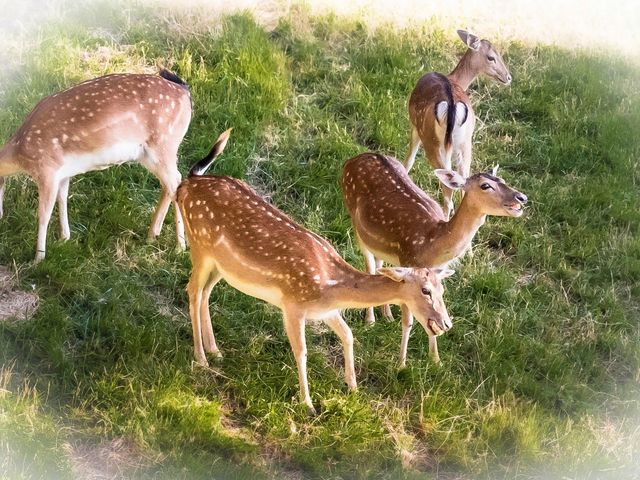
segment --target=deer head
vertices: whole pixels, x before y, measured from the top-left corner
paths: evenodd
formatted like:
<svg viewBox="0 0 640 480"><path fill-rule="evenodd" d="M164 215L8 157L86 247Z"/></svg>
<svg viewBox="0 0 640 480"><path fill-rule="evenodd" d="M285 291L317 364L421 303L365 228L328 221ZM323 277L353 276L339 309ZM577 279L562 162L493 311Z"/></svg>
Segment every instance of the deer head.
<svg viewBox="0 0 640 480"><path fill-rule="evenodd" d="M508 186L502 178L495 176L490 172L478 173L467 178L454 171L445 169L436 169L435 173L442 183L453 190L462 189L465 193L464 201L469 207L474 207L486 215L519 217L523 214L523 206L529 201L526 195Z"/></svg>
<svg viewBox="0 0 640 480"><path fill-rule="evenodd" d="M464 30L457 30L458 35L468 48L469 61L474 69L506 85L511 83L512 77L503 60L501 55L489 41L485 39L480 39L476 36Z"/></svg>
<svg viewBox="0 0 640 480"><path fill-rule="evenodd" d="M430 336L437 336L452 328L452 322L445 305L443 298L444 288L442 284L443 279L452 275L455 271L448 269L436 269L396 267L378 268L376 273L384 275L404 285L403 290L407 291L404 297L411 300L407 302L407 306Z"/></svg>

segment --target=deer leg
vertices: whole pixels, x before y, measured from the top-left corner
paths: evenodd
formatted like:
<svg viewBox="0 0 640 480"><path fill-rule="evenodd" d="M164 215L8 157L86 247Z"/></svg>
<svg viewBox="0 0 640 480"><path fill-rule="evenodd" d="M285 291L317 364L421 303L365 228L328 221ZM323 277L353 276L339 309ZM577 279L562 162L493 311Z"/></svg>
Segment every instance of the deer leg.
<svg viewBox="0 0 640 480"><path fill-rule="evenodd" d="M218 357L223 357L217 346L212 327L209 305L209 300L212 290L222 277L216 266L210 274L202 293L202 298L200 314L201 325L205 351L213 354Z"/></svg>
<svg viewBox="0 0 640 480"><path fill-rule="evenodd" d="M458 157L457 168L458 173L466 179L470 176L470 168L472 152L472 145L470 141L463 144L461 149L458 153ZM473 256L473 250L471 240L464 253L469 256ZM461 198L464 198L465 193L463 189L461 191Z"/></svg>
<svg viewBox="0 0 640 480"><path fill-rule="evenodd" d="M470 168L472 151L472 147L470 141L461 146L461 149L457 153L457 172L461 175L466 179L470 176Z"/></svg>
<svg viewBox="0 0 640 480"><path fill-rule="evenodd" d="M183 251L186 249L186 239L184 229L184 223L182 217L181 211L177 202L176 198L177 186L172 195L172 201L174 208L174 215L176 232L177 246L178 250ZM177 172L178 178L177 176L178 181L177 185L179 185L181 181L181 176L179 172Z"/></svg>
<svg viewBox="0 0 640 480"><path fill-rule="evenodd" d="M3 218L3 202L6 184L5 181L6 183L5 177L0 176L0 219Z"/></svg>
<svg viewBox="0 0 640 480"><path fill-rule="evenodd" d="M385 304L381 306L383 315L386 319L392 321L393 319L393 313L392 313L390 304ZM383 260L379 259L375 259L376 271L378 268L382 268L383 264Z"/></svg>
<svg viewBox="0 0 640 480"><path fill-rule="evenodd" d="M175 198L177 189L181 181L181 175L176 166L175 154L172 161L160 161L155 154L148 151L143 161L145 166L157 177L160 182L162 187L162 192L148 234L148 240L153 241L160 233L167 213L170 205L173 201L175 212L176 231L178 248L183 251L186 247L183 219Z"/></svg>
<svg viewBox="0 0 640 480"><path fill-rule="evenodd" d="M432 335L429 335L429 355L433 362L437 365L441 365L442 363L439 356L437 342L437 337Z"/></svg>
<svg viewBox="0 0 640 480"><path fill-rule="evenodd" d="M311 414L315 415L316 412L311 400L307 378L307 351L305 335L305 317L294 309L287 308L283 308L283 317L285 329L297 364L298 375L301 399L307 406Z"/></svg>
<svg viewBox="0 0 640 480"><path fill-rule="evenodd" d="M402 334L400 350L400 355L399 368L406 368L406 363L408 344L409 338L413 324L413 316L411 312L406 305L402 305Z"/></svg>
<svg viewBox="0 0 640 480"><path fill-rule="evenodd" d="M428 160L434 169L451 169L451 164L452 148L446 149L443 146L433 145L425 148L425 152ZM443 209L447 220L449 219L453 210L452 195L453 191L440 182L443 193Z"/></svg>
<svg viewBox="0 0 640 480"><path fill-rule="evenodd" d="M400 368L404 368L406 366L406 362L408 343L409 338L413 324L413 315L406 305L402 305L402 336L400 352ZM441 363L438 353L437 342L437 337L429 333L425 324L424 326L429 338L429 357L439 366Z"/></svg>
<svg viewBox="0 0 640 480"><path fill-rule="evenodd" d="M60 237L64 242L70 238L70 231L68 219L67 204L70 178L65 178L59 184L57 197L60 228Z"/></svg>
<svg viewBox="0 0 640 480"><path fill-rule="evenodd" d="M453 190L452 190L441 183L441 185L443 192L443 199L446 216L447 221L451 217L454 212L454 204L452 199L453 195ZM453 147L449 145L449 148L440 148L439 150L440 162L445 166L442 168L451 169L452 167L452 161Z"/></svg>
<svg viewBox="0 0 640 480"><path fill-rule="evenodd" d="M161 196L155 211L148 235L148 240L151 241L155 240L160 233L164 220L171 202L171 191L163 185Z"/></svg>
<svg viewBox="0 0 640 480"><path fill-rule="evenodd" d="M404 165L408 173L410 171L415 161L416 156L421 144L421 141L417 129L411 124L410 143L409 152L404 164Z"/></svg>
<svg viewBox="0 0 640 480"><path fill-rule="evenodd" d="M325 322L341 340L343 346L345 366L345 381L350 390L355 390L357 386L354 365L353 338L352 332L339 313L325 320Z"/></svg>
<svg viewBox="0 0 640 480"><path fill-rule="evenodd" d="M44 259L46 250L46 240L48 227L54 206L58 190L59 184L54 182L39 182L38 230L37 243L35 261L36 263Z"/></svg>
<svg viewBox="0 0 640 480"><path fill-rule="evenodd" d="M202 331L202 320L201 316L203 299L203 291L211 275L210 269L194 258L192 272L187 286L187 290L189 297L189 306L192 325L194 344L194 353L197 363L203 366L208 366L208 364L203 346Z"/></svg>
<svg viewBox="0 0 640 480"><path fill-rule="evenodd" d="M376 263L374 255L367 249L363 246L362 242L359 242L362 253L365 258L365 262L368 274L375 274L376 270ZM374 307L368 307L366 311L365 322L366 325L374 325L375 321Z"/></svg>

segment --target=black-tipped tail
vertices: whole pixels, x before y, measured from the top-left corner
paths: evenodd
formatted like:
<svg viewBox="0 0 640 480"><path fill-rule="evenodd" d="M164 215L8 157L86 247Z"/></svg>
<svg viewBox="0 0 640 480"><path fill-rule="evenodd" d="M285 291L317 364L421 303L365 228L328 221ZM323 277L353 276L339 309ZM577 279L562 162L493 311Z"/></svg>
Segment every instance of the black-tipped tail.
<svg viewBox="0 0 640 480"><path fill-rule="evenodd" d="M445 114L442 107L444 103L446 107L446 126L444 142L446 148L450 147L452 143L452 137L453 131L456 125L461 126L467 121L469 113L469 106L465 103L461 101L456 103L454 98L452 85L450 80L444 75L437 73L433 73L440 83L444 97L441 101L435 103L434 108L437 121L441 124ZM458 112L458 106L462 107Z"/></svg>
<svg viewBox="0 0 640 480"><path fill-rule="evenodd" d="M210 152L201 160L191 167L188 176L201 176L211 165L219 154L224 150L232 129L230 128L221 134L213 146Z"/></svg>
<svg viewBox="0 0 640 480"><path fill-rule="evenodd" d="M189 85L176 74L166 69L162 68L159 72L159 75L163 78L180 86L189 91Z"/></svg>
<svg viewBox="0 0 640 480"><path fill-rule="evenodd" d="M441 74L436 73L437 77L438 77L445 92L448 109L447 112L447 122L445 134L445 147L450 147L452 140L452 133L455 126L456 116L456 106L453 95L452 87L448 78Z"/></svg>

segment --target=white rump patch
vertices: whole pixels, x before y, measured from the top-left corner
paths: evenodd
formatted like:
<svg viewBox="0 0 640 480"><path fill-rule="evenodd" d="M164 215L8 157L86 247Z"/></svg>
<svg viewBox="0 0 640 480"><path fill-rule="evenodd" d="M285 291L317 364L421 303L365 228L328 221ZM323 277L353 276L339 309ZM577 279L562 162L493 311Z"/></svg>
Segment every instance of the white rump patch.
<svg viewBox="0 0 640 480"><path fill-rule="evenodd" d="M448 110L448 102L444 101L441 101L436 107L436 118L438 122L438 123L443 124L446 122Z"/></svg>
<svg viewBox="0 0 640 480"><path fill-rule="evenodd" d="M456 105L456 118L455 125L460 126L467 121L468 117L468 109L467 105L463 102L458 102Z"/></svg>

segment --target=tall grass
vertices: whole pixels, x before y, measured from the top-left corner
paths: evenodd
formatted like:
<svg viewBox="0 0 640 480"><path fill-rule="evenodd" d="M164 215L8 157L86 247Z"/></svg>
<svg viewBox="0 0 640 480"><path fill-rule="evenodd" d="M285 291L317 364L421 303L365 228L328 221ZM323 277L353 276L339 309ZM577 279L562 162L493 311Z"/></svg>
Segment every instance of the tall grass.
<svg viewBox="0 0 640 480"><path fill-rule="evenodd" d="M297 400L297 375L278 310L220 284L213 292L211 306L214 327L224 358L208 369L194 368L185 288L190 267L188 254L175 254L171 221L155 245L143 241L160 190L156 180L138 165L123 166L74 178L69 205L72 239L57 243L53 220L46 262L30 265L35 240L37 192L27 177L10 178L0 230L0 263L18 265L23 288L34 286L41 298L39 310L29 322L0 324L0 356L3 366L0 385L0 465L8 478L77 477L68 446L126 437L154 460L130 473L141 478L242 478L246 477L375 478L627 478L640 474L633 461L640 452L639 416L640 372L639 288L640 268L639 158L640 99L636 90L638 69L622 60L584 53L498 42L515 80L507 89L480 78L471 88L477 114L473 171L499 164L505 180L531 197L524 219L490 218L477 237L474 258L464 258L446 287L446 300L456 326L440 340L443 368L428 361L426 334L416 328L410 342L408 368L397 371L400 324L381 321L365 329L360 311L346 314L356 338L358 392L347 393L342 381L340 343L330 332L312 327L308 332L310 385L320 415L310 418ZM403 158L408 147L407 95L421 74L429 70L450 71L462 49L452 35L437 29L369 31L356 21L309 17L302 9L268 33L246 15L227 17L206 28L179 28L154 11L95 3L76 8L39 32L39 41L27 46L3 87L0 139L7 139L41 97L84 79L110 72L151 70L159 57L191 84L195 115L181 151L180 168L183 172L206 152L221 130L234 127L230 143L211 171L243 178L303 224L329 238L348 261L363 268L337 183L343 161L361 151L377 150ZM411 175L429 192L438 193L436 181L421 154Z"/></svg>

